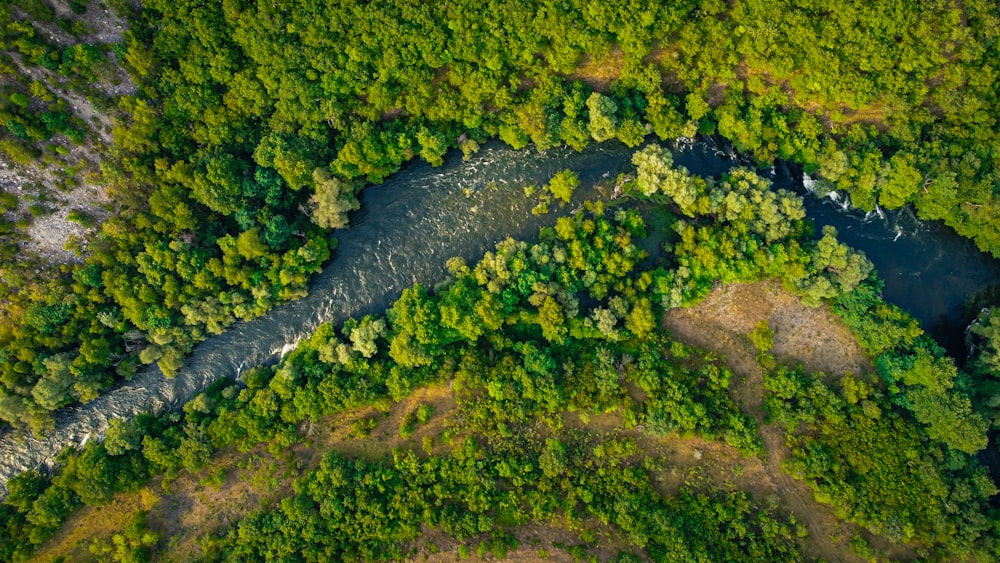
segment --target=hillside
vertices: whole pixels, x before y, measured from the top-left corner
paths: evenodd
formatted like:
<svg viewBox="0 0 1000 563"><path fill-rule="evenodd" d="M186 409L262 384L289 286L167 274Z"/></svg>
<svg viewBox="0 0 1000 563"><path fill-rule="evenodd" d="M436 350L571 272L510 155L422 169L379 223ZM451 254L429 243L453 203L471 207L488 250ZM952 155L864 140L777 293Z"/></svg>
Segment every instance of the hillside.
<svg viewBox="0 0 1000 563"><path fill-rule="evenodd" d="M291 493L295 476L316 469L325 451L374 462L389 457L397 450L439 455L448 450L444 434L461 428L460 397L453 380L418 389L383 412L372 407L352 410L306 423L305 443L275 457L261 446L244 453L232 450L221 451L202 469L167 483L154 481L138 492L116 498L108 507L84 509L65 523L61 532L40 549L34 559L44 562L61 555L73 560L87 559L91 538L105 537L122 530L136 511L144 511L151 530L170 546L159 556L164 560L188 560L199 556L198 539L207 534L217 534L258 508ZM567 412L562 415L563 427L589 434L596 443L628 439L636 445L634 456L664 460L652 478L659 494L676 495L681 488L708 491L747 490L758 505L774 507L801 524L808 535L801 543L804 555L831 560L862 560L850 550L849 539L864 533L857 527L839 521L831 508L814 500L808 488L783 473L780 462L789 456L780 431L758 419L768 451L765 460L745 456L726 444L671 433L660 437L626 425L619 411L591 415ZM845 373L871 374L872 368L856 340L828 308L809 308L776 283L732 284L711 292L698 306L670 311L663 322L677 339L719 353L736 377L729 390L743 410L762 416L761 399L765 391L749 333L763 320L776 327L774 354L784 364L804 363L810 370L839 376ZM630 544L613 528L597 526L597 540L585 541L569 522L523 524L509 530L518 545L503 558L520 561L571 561L582 553L607 561ZM493 558L473 555L482 538L459 541L429 528L404 551L410 561L458 561L458 545L467 546L471 561ZM407 415L412 417L422 405L431 407L433 415L411 431L405 431ZM879 546L895 556L910 555L908 551L883 542ZM831 337L815 347L804 345L819 334ZM711 324L713 319L731 319L725 330ZM429 452L424 449L425 437L433 444Z"/></svg>

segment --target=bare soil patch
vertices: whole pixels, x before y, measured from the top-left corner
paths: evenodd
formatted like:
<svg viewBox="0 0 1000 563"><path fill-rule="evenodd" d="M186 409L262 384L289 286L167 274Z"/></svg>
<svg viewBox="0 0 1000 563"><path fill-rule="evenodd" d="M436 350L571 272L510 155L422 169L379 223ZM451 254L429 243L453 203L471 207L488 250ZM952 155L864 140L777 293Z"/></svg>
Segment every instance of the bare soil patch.
<svg viewBox="0 0 1000 563"><path fill-rule="evenodd" d="M69 0L50 0L46 2L52 7L56 18L66 19L81 23L85 32L82 36L74 37L62 30L53 22L47 23L33 20L32 24L39 30L44 38L60 47L70 46L80 42L91 43L113 43L121 41L126 24L125 20L116 16L102 1L93 0L87 3L86 8L82 14L77 14L71 10ZM16 15L28 18L28 14L18 11Z"/></svg>
<svg viewBox="0 0 1000 563"><path fill-rule="evenodd" d="M625 55L618 46L614 46L609 54L596 58L588 54L583 55L574 72L566 76L568 81L578 80L588 85L596 91L604 93L610 92L611 83L620 76L625 63Z"/></svg>
<svg viewBox="0 0 1000 563"><path fill-rule="evenodd" d="M65 263L79 261L80 257L65 247L71 236L79 240L81 251L85 251L87 237L110 215L106 208L109 201L103 189L96 185L84 182L68 191L61 191L55 188L58 182L52 170L39 168L27 169L7 163L0 156L0 188L17 196L20 202L17 217L31 217L30 207L35 204L47 208L49 212L33 218L32 223L23 230L28 237L21 245L27 253L40 257L47 263ZM81 212L93 219L95 227L88 228L67 218L71 211ZM69 154L72 160L89 159L83 154L89 151L82 147L73 147Z"/></svg>
<svg viewBox="0 0 1000 563"><path fill-rule="evenodd" d="M664 324L675 336L692 345L724 354L744 373L752 367L741 360L747 359L741 352L754 348L747 337L759 321L766 321L775 333L773 353L778 360L791 364L801 363L806 370L836 376L840 376L850 373L858 375L872 370L870 361L847 327L826 307L811 308L804 306L798 298L787 291L776 280L749 284L734 283L714 289L700 304L693 307L671 310L665 315ZM756 366L752 353L748 359Z"/></svg>
<svg viewBox="0 0 1000 563"><path fill-rule="evenodd" d="M801 546L806 556L831 561L862 561L850 549L848 542L852 535L859 533L896 558L907 558L912 555L906 548L889 545L854 526L838 520L832 507L818 502L807 485L792 478L782 470L782 464L790 455L783 430L775 425L766 424L763 406L763 374L755 359L756 351L748 336L760 320L766 320L775 333L773 353L779 361L788 364L802 364L808 371L825 373L831 379L849 373L860 375L872 372L870 361L846 326L826 307L808 308L774 281L749 284L731 284L712 291L703 302L691 308L670 310L664 315L663 324L677 339L724 356L736 376L730 390L745 410L757 419L764 444L769 453L766 463L748 459L742 475L753 474L749 482L735 482L739 487L750 492L758 499L775 499L780 507L793 515L809 531L809 537Z"/></svg>
<svg viewBox="0 0 1000 563"><path fill-rule="evenodd" d="M94 178L104 147L112 143L111 116L94 99L107 97L106 103L112 103L115 98L136 93L136 87L112 51L108 63L100 66L93 82L82 86L48 69L27 64L19 53L8 52L10 59L23 77L45 84L55 96L64 100L73 114L85 122L89 128L87 142L76 147L62 135L54 137L47 151L57 145L64 156L52 159L50 154L33 162L28 167L15 167L1 161L0 182L6 190L18 195L22 203L18 218L28 217L28 206L42 202L54 212L39 214L25 231L29 239L22 245L27 255L40 257L45 263L62 263L78 261L80 256L64 247L71 236L84 242L92 230L68 220L66 215L75 210L90 216L96 224L106 219L109 213L104 207L108 199ZM68 0L49 0L56 18L72 21L78 33L75 37L60 28L55 21L48 22L32 21L42 38L62 48L81 43L95 44L108 51L110 45L122 41L126 26L125 20L113 14L103 2L91 0L82 14L73 13ZM64 187L62 166L72 167L77 171L69 174L77 180L72 189ZM13 13L16 18L29 18L15 3Z"/></svg>
<svg viewBox="0 0 1000 563"><path fill-rule="evenodd" d="M478 546L484 541L490 540L488 536L460 542L438 530L425 529L409 560L414 562L421 561L440 563L476 562L501 560L506 561L560 563L579 562L580 558L572 554L568 549L579 546L583 552L599 561L611 561L620 553L637 551L629 547L629 542L611 526L603 526L597 522L587 522L588 528L596 531L596 537L591 541L585 541L564 522L554 523L539 523L522 526L508 532L517 539L518 546L501 557L490 553L477 553ZM458 551L460 545L464 545L470 554L463 558Z"/></svg>

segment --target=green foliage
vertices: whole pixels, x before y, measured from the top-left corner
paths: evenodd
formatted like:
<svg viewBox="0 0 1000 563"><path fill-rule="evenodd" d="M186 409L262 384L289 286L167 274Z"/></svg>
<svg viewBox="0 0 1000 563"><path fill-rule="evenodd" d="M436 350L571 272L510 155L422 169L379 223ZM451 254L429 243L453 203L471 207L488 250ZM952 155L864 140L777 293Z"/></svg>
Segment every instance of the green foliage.
<svg viewBox="0 0 1000 563"><path fill-rule="evenodd" d="M360 418L352 422L351 427L352 428L351 435L353 437L359 438L368 436L377 425L379 421L375 418Z"/></svg>
<svg viewBox="0 0 1000 563"><path fill-rule="evenodd" d="M806 305L817 306L823 301L848 294L872 273L873 267L865 257L837 241L835 229L825 228L819 242L803 240L805 212L800 198L785 190L771 190L768 181L747 169L737 168L718 180L693 177L682 167L674 167L670 153L655 144L634 153L633 160L637 167L637 178L628 188L637 197L669 204L691 220L679 220L672 226L679 238L669 246L678 267L670 272L659 272L654 281L653 292L659 296L664 309L696 303L718 282L753 281L771 276L783 280L788 288L799 294Z"/></svg>
<svg viewBox="0 0 1000 563"><path fill-rule="evenodd" d="M572 197L573 191L579 184L579 180L575 173L569 170L565 170L554 175L546 187L555 199L565 203L569 203Z"/></svg>
<svg viewBox="0 0 1000 563"><path fill-rule="evenodd" d="M587 100L587 105L589 112L589 129L591 136L595 141L602 142L614 138L616 135L618 127L618 121L617 114L618 107L614 100L595 91Z"/></svg>
<svg viewBox="0 0 1000 563"><path fill-rule="evenodd" d="M634 335L639 338L644 338L654 331L658 327L658 322L651 301L646 298L641 298L635 305L625 318L625 327Z"/></svg>
<svg viewBox="0 0 1000 563"><path fill-rule="evenodd" d="M146 523L146 513L142 511L135 514L122 533L113 534L108 542L96 540L88 547L90 553L102 559L112 561L116 563L144 563L151 560L151 555L159 539L159 535L150 530Z"/></svg>
<svg viewBox="0 0 1000 563"><path fill-rule="evenodd" d="M986 532L987 522L982 517L986 502L997 490L983 469L959 448L948 450L940 442L954 443L952 438L942 439L933 425L926 429L908 422L887 396L871 386L860 385L852 379L845 380L843 393L830 388L819 379L799 371L781 368L765 376L766 403L772 416L786 427L793 454L785 468L792 474L810 484L819 500L832 504L841 517L867 526L871 531L901 542L936 545L956 556L968 556L977 540ZM970 438L977 441L983 437L984 428L978 428L979 438Z"/></svg>
<svg viewBox="0 0 1000 563"><path fill-rule="evenodd" d="M880 179L879 203L888 209L899 207L912 199L923 181L923 176L920 171L914 167L914 158L911 154L897 153L883 166L882 175Z"/></svg>
<svg viewBox="0 0 1000 563"><path fill-rule="evenodd" d="M1000 326L998 309L992 308L983 311L972 326L972 332L978 337L982 338L981 350L976 356L976 361L980 369L991 371L995 373L1000 373Z"/></svg>
<svg viewBox="0 0 1000 563"><path fill-rule="evenodd" d="M387 332L386 322L382 319L374 319L370 317L364 317L359 324L350 330L349 338L353 345L353 349L365 358L372 358L378 352L377 341L385 337Z"/></svg>
<svg viewBox="0 0 1000 563"><path fill-rule="evenodd" d="M120 214L104 224L86 262L41 280L5 282L1 296L11 303L0 327L0 418L39 429L52 421L47 410L94 397L136 358L129 336L138 332L148 341L139 358L173 374L194 342L305 293L308 279L330 255L325 228L342 228L357 205L355 178L379 182L416 154L437 165L450 145L498 136L515 147L585 146L590 139L639 144L649 128L662 138L717 131L760 162L793 159L863 207L914 204L920 217L941 219L985 249L1000 253L996 172L995 6L988 2L856 4L686 3L605 7L573 1L514 4L489 1L465 11L445 3L386 2L361 6L350 2L224 3L153 0L140 12L118 0L111 8L133 18L117 53L138 83L138 96L121 98L112 155L101 167ZM187 413L196 422L219 409L211 425L135 435L117 428L105 456L91 453L15 520L34 527L24 536L40 541L78 500L99 501L121 484L108 478L120 457L173 472L203 462L206 442L250 446L264 440L290 440L298 418L405 393L458 361L453 349L487 344L504 363L495 380L473 390L501 403L499 420L524 420L518 405L609 405L621 398L621 386L608 361L636 357L659 370L659 360L624 350L654 338L659 309L694 303L716 284L778 276L813 305L830 299L879 367L889 400L921 424L915 434L943 459L979 449L985 417L997 395L986 385L976 402L967 399L969 381L922 342L916 321L878 299L866 260L837 243L833 232L807 243L798 198L768 190L765 181L744 169L713 182L674 169L662 149L637 152L636 193L668 200L685 220L676 222L671 262L642 281L627 276L639 259L631 222L577 218L561 222L534 248L506 242L439 298L411 289L381 329L371 324L338 337L328 330L312 350L322 364L295 354L288 370L269 372L260 383ZM16 162L28 165L57 134L82 142L87 129L44 84L21 79L5 53L0 63L9 78L0 97L0 149ZM48 2L29 0L0 8L3 46L29 68L92 83L106 71L107 52L96 45L50 45L36 23L55 19ZM663 427L725 433L752 450L744 423L734 418L714 428L711 418L732 406L722 401L725 373L694 361L663 386L686 398L642 411ZM886 426L865 421L892 408L877 405L855 382L851 390L863 438L890 452ZM610 53L623 61L608 86L577 63ZM913 529L936 540L950 533L932 509ZM575 345L599 340L607 352L579 363ZM3 259L3 279L25 279L23 262ZM973 369L992 369L989 344ZM95 478L87 486L73 480L78 471Z"/></svg>
<svg viewBox="0 0 1000 563"><path fill-rule="evenodd" d="M988 308L983 310L970 328L970 336L973 347L966 367L975 378L973 393L979 411L988 418L994 428L1000 421L1000 412L997 408L1000 403L1000 329L998 331L1000 315L997 308Z"/></svg>
<svg viewBox="0 0 1000 563"><path fill-rule="evenodd" d="M925 425L928 436L954 449L968 453L979 451L986 446L985 432L994 414L987 416L973 408L968 376L958 371L952 359L943 356L943 351L924 337L916 321L898 308L887 305L878 297L879 286L869 280L852 292L838 297L834 303L834 310L859 338L859 342L874 359L879 372L894 397L894 402L907 408L919 422ZM990 414L995 411L989 400L990 386L986 383L978 395Z"/></svg>
<svg viewBox="0 0 1000 563"><path fill-rule="evenodd" d="M87 212L74 209L66 214L66 220L76 223L83 227L92 227L97 224L93 217L87 214Z"/></svg>
<svg viewBox="0 0 1000 563"><path fill-rule="evenodd" d="M823 236L818 242L812 253L811 267L820 275L815 275L800 282L804 302L810 305L817 305L821 299L834 297L848 294L873 273L873 266L862 254L853 250L836 240L836 229L826 225L823 229Z"/></svg>
<svg viewBox="0 0 1000 563"><path fill-rule="evenodd" d="M899 308L883 302L880 297L881 289L881 281L870 278L851 292L837 297L833 302L833 309L845 322L871 357L878 357L896 348L907 349L911 348L923 333L917 321Z"/></svg>
<svg viewBox="0 0 1000 563"><path fill-rule="evenodd" d="M758 322L754 329L750 332L750 339L756 349L761 353L769 352L774 347L774 332L770 327L766 319Z"/></svg>
<svg viewBox="0 0 1000 563"><path fill-rule="evenodd" d="M350 184L331 176L325 169L316 169L313 173L313 181L315 185L315 193L310 200L312 206L312 220L319 226L326 229L336 229L346 227L348 222L347 214L360 208L360 204L354 195L354 191Z"/></svg>
<svg viewBox="0 0 1000 563"><path fill-rule="evenodd" d="M671 153L665 148L659 145L652 144L633 155L632 161L637 169L636 186L642 195L649 197L661 193L669 198L680 210L684 214L690 217L699 190L698 179L691 177L684 167L674 167Z"/></svg>
<svg viewBox="0 0 1000 563"><path fill-rule="evenodd" d="M425 404L421 404L416 408L415 415L416 421L422 424L426 424L430 419L433 415L434 409L431 405Z"/></svg>
<svg viewBox="0 0 1000 563"><path fill-rule="evenodd" d="M419 535L422 525L435 527L461 540L487 533L500 542L500 554L509 546L496 520L504 518L517 525L531 519L544 521L565 516L589 516L620 527L634 543L659 558L701 555L713 559L746 560L796 560L788 526L755 509L745 494L700 495L685 491L676 499L659 499L641 469L618 466L616 457L589 461L585 442L562 450L564 470L580 479L548 479L530 463L536 447L520 454L492 451L467 440L446 456L418 460L412 453L397 453L390 464L368 463L327 455L319 468L301 480L297 495L282 502L278 510L247 518L224 540L224 557L255 561L267 557L303 556L309 560L322 558L381 560L403 557L403 546ZM551 452L551 439L542 451Z"/></svg>
<svg viewBox="0 0 1000 563"><path fill-rule="evenodd" d="M117 456L139 449L141 446L143 435L137 418L130 421L124 421L117 419L111 421L105 435L105 439L104 443L106 451L112 456Z"/></svg>

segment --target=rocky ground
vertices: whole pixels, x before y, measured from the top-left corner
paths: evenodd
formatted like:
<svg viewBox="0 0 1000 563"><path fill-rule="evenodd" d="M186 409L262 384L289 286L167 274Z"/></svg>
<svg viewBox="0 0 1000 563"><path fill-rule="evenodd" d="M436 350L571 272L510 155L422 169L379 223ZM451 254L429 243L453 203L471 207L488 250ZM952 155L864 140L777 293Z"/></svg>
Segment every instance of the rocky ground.
<svg viewBox="0 0 1000 563"><path fill-rule="evenodd" d="M27 240L21 244L26 255L41 258L41 265L78 261L86 251L86 239L109 214L108 202L97 173L103 148L111 143L112 117L99 109L85 96L68 86L62 78L47 69L25 65L18 55L12 54L11 59L24 75L44 83L57 97L64 99L75 115L88 125L87 142L76 147L62 137L53 138L53 142L68 149L68 153L49 163L37 161L27 166L16 165L0 154L0 189L19 196L20 206L14 214L16 219L32 221L24 230ZM62 48L81 42L106 45L121 42L126 28L124 19L118 17L101 1L91 1L82 15L73 13L67 0L51 0L57 18L67 18L81 23L86 33L74 38L53 24L39 24L40 31L46 40ZM111 99L135 93L136 88L122 67L112 64L100 81L89 85ZM64 167L73 167L76 185L68 185L64 180ZM88 218L83 223L66 218L74 211Z"/></svg>

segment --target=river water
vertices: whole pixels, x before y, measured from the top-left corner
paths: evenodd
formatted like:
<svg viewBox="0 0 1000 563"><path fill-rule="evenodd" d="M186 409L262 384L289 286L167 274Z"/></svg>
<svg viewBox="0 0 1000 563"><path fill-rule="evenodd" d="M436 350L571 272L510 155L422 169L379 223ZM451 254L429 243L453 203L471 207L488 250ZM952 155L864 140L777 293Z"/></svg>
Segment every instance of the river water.
<svg viewBox="0 0 1000 563"><path fill-rule="evenodd" d="M415 282L431 285L445 277L444 263L453 256L461 256L471 263L504 237L531 238L539 228L576 209L583 200L609 196L607 187L619 173L631 171L631 149L615 142L592 145L580 154L562 147L540 154L533 151L514 151L497 143L489 144L465 163L453 150L441 168L413 162L381 184L364 190L361 210L353 217L350 228L336 234L341 242L333 260L312 280L308 297L278 307L259 319L234 325L231 329L198 345L176 377L168 380L154 366L140 371L133 379L88 404L60 411L54 432L44 440L13 432L0 438L0 493L5 480L23 470L49 463L64 448L102 435L110 419L131 417L142 411L177 408L219 377L234 377L253 366L274 361L322 323L382 311ZM807 210L818 224L835 224L845 242L865 251L886 280L885 298L906 308L944 341L961 332L972 314L962 308L969 299L1000 279L1000 264L975 251L971 243L942 227L905 221L905 215L892 214L883 219L845 211L828 198L807 197ZM529 212L537 200L524 197L523 186L543 183L563 168L575 171L581 180L572 204L537 218ZM738 157L724 145L708 142L674 143L675 162L700 175L718 175L735 164ZM776 185L803 191L802 174L794 167L781 165L771 174Z"/></svg>
<svg viewBox="0 0 1000 563"><path fill-rule="evenodd" d="M962 365L966 359L967 347L965 331L983 306L996 303L1000 288L1000 261L979 250L971 240L962 237L941 223L920 221L909 207L890 211L878 210L868 213L850 207L849 195L834 192L822 198L806 188L811 182L793 167L779 164L775 184L794 179L791 188L803 195L807 214L818 225L834 225L838 230L838 239L854 248L864 251L885 283L883 293L886 300L905 309L921 322L924 329L933 337Z"/></svg>

